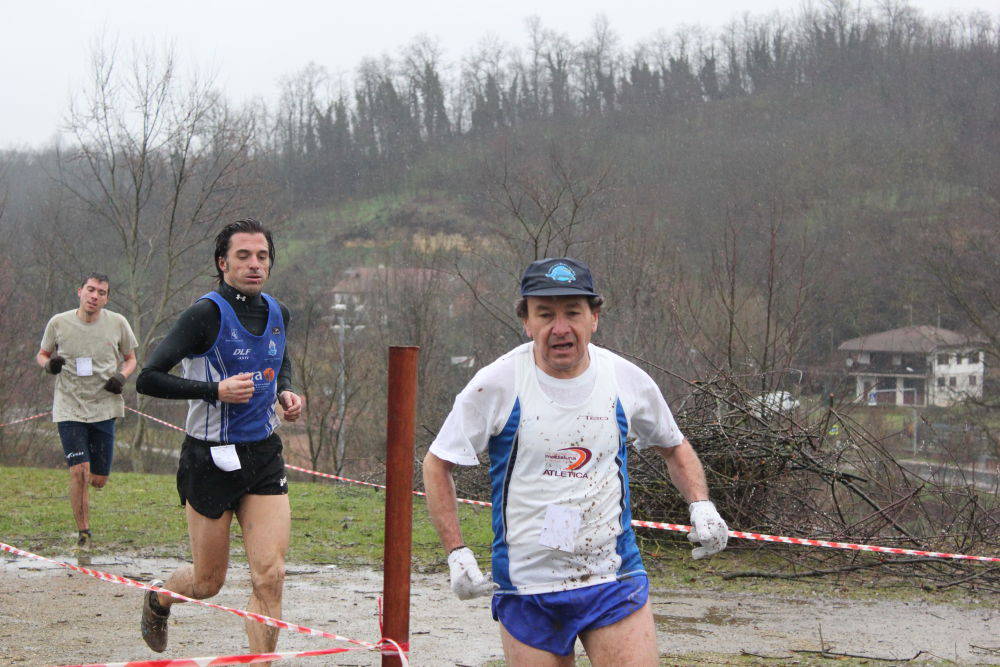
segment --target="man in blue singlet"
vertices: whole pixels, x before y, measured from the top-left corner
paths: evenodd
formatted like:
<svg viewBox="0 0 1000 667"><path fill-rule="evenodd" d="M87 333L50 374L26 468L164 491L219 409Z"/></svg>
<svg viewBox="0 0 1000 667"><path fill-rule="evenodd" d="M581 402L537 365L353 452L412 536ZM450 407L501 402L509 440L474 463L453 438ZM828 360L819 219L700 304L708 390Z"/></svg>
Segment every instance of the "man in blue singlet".
<svg viewBox="0 0 1000 667"><path fill-rule="evenodd" d="M291 387L291 366L285 350L288 309L262 290L275 260L271 233L256 220L247 219L228 224L216 237L215 260L219 286L189 307L150 357L137 382L137 391L156 397L188 400L186 431L177 474L177 488L186 512L193 562L174 571L165 582L152 583L196 599L212 597L222 588L227 572L232 517L240 522L253 588L247 610L280 618L285 558L290 536L290 513L281 441L275 430L279 424L275 406L280 403L285 421L297 420L304 404ZM142 637L153 651L164 652L167 641L167 618L176 599L150 591L143 599L140 623ZM251 652L274 652L278 630L249 620L246 625ZM168 372L181 362L182 377Z"/></svg>
<svg viewBox="0 0 1000 667"><path fill-rule="evenodd" d="M706 557L725 548L729 530L709 499L703 468L693 448L680 431L659 389L647 373L619 356L589 343L597 327L603 299L595 292L589 267L573 258L549 258L532 263L523 274L517 313L530 340L479 371L459 395L423 462L429 512L448 555L452 589L461 600L491 594L493 617L499 621L504 653L509 665L573 665L575 640L579 637L593 665L656 665L658 660L653 618L648 599L648 581L632 530L627 463L628 445L654 449L665 460L671 479L690 505L694 558ZM477 465L481 455L488 457L493 509L492 581L482 574L472 551L464 545L457 515L452 471L455 465Z"/></svg>

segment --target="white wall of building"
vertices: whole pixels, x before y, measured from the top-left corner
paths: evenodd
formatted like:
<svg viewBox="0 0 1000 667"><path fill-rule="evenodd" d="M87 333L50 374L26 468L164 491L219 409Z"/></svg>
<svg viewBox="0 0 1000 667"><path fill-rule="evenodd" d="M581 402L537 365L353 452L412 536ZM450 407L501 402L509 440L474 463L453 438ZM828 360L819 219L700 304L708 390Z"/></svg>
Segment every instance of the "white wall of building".
<svg viewBox="0 0 1000 667"><path fill-rule="evenodd" d="M929 389L929 403L936 406L946 407L963 398L981 398L983 394L982 388L985 369L984 352L977 350L964 349L958 350L941 351L929 356L928 363L932 371Z"/></svg>
<svg viewBox="0 0 1000 667"><path fill-rule="evenodd" d="M947 407L965 398L982 398L985 369L984 351L970 349L941 351L927 356L929 376L926 382L926 404L941 407ZM856 375L856 401L869 404L870 400L865 390L866 383L872 385L885 378L874 376ZM895 377L895 405L904 405L904 377Z"/></svg>

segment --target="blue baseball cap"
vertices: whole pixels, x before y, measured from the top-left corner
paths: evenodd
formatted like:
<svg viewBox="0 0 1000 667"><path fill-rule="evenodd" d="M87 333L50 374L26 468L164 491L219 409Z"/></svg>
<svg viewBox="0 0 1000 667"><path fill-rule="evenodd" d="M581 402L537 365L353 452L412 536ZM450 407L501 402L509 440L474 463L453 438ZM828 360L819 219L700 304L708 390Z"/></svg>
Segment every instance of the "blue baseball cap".
<svg viewBox="0 0 1000 667"><path fill-rule="evenodd" d="M524 272L521 281L521 295L525 297L530 296L600 296L594 291L592 275L589 268L584 262L568 257L548 258L532 262Z"/></svg>

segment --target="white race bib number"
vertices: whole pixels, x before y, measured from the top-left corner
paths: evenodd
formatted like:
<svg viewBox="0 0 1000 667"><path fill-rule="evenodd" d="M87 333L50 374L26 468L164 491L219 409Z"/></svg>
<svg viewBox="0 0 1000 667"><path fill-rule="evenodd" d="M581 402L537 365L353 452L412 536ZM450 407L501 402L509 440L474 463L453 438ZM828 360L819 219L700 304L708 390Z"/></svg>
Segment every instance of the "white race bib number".
<svg viewBox="0 0 1000 667"><path fill-rule="evenodd" d="M228 472L241 469L241 465L234 445L220 445L210 447L212 459L215 464L220 470Z"/></svg>
<svg viewBox="0 0 1000 667"><path fill-rule="evenodd" d="M77 376L84 377L93 375L93 371L92 358L86 357L81 357L75 359L76 371Z"/></svg>
<svg viewBox="0 0 1000 667"><path fill-rule="evenodd" d="M573 507L554 505L548 505L540 534L539 543L543 546L569 553L574 553L576 540L582 521L582 514L580 510Z"/></svg>

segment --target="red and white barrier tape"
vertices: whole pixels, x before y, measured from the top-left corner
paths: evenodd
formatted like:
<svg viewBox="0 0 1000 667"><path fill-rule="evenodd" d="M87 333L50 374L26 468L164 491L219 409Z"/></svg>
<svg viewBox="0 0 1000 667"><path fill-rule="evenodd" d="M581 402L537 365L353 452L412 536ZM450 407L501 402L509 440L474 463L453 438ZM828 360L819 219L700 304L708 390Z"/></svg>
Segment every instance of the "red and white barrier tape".
<svg viewBox="0 0 1000 667"><path fill-rule="evenodd" d="M409 652L410 648L408 641L400 644L384 636L383 615L383 600L382 596L378 596L377 601L377 613L379 633L383 638L383 642L391 644L389 647L383 646L382 651L382 655L394 655L398 652Z"/></svg>
<svg viewBox="0 0 1000 667"><path fill-rule="evenodd" d="M354 484L377 488L383 490L387 488L385 485L357 480L320 472L286 463L285 468L317 476ZM491 507L493 503L487 502L460 498L456 498L457 502L480 506ZM426 493L418 491L412 491L414 495L426 497Z"/></svg>
<svg viewBox="0 0 1000 667"><path fill-rule="evenodd" d="M1000 557L976 556L961 554L908 549L822 540L771 535L740 531L728 531L729 536L741 539L858 551L864 551L902 555L910 555L937 558L975 561L982 562L1000 562ZM285 464L287 468L318 476L356 484L385 489L386 486L342 477ZM688 533L692 528L686 525L633 520L633 526L667 530ZM457 498L458 502L488 507L492 506L492 503L461 498ZM178 427L130 408L132 411L178 430L184 431ZM413 491L414 495L425 496L423 492Z"/></svg>
<svg viewBox="0 0 1000 667"><path fill-rule="evenodd" d="M361 647L338 648L291 652L282 652L263 654L251 654L188 658L143 660L109 663L93 663L74 665L67 665L62 667L196 667L224 665L261 663L276 660L337 654L361 649Z"/></svg>
<svg viewBox="0 0 1000 667"><path fill-rule="evenodd" d="M125 577L66 563L35 554L0 542L0 551L4 551L17 555L45 562L85 574L103 581L129 586L134 588L166 594L175 599L226 612L269 626L292 631L298 633L351 643L363 649L376 650L383 648L385 642L396 644L392 640L384 639L379 645L358 640L292 623L264 615L194 599L161 587L153 586ZM405 663L405 655L401 654L401 660Z"/></svg>
<svg viewBox="0 0 1000 667"><path fill-rule="evenodd" d="M321 477L349 483L382 489L388 488L384 485L356 480L316 471L286 463L285 468Z"/></svg>
<svg viewBox="0 0 1000 667"><path fill-rule="evenodd" d="M311 657L338 654L363 649L363 647L342 647L336 648L261 654L250 654L193 658L145 660L110 663L96 663L76 665L67 665L62 667L204 667L220 665L248 664L303 657ZM391 639L384 639L390 646L383 649L383 654L400 656L403 667L408 667L409 663L405 653L408 649L401 646Z"/></svg>
<svg viewBox="0 0 1000 667"><path fill-rule="evenodd" d="M183 433L186 431L182 428L166 421L132 408L126 405L125 409L165 426Z"/></svg>
<svg viewBox="0 0 1000 667"><path fill-rule="evenodd" d="M51 411L46 411L38 414L4 423L0 423L0 428L1 428L29 421L51 414Z"/></svg>
<svg viewBox="0 0 1000 667"><path fill-rule="evenodd" d="M730 530L727 535L740 539L773 542L848 550L919 556L935 558L968 560L984 562L1000 562L1000 557L974 556L962 554L918 550L850 543L804 538L799 538ZM691 530L690 526L685 525L633 520L631 525L636 526L668 530L687 533Z"/></svg>
<svg viewBox="0 0 1000 667"><path fill-rule="evenodd" d="M728 531L729 536L742 539L822 547L839 549L931 557L937 558L960 559L988 562L1000 562L1000 558L907 549L802 538L786 537L740 531ZM689 525L633 520L632 526L643 527L687 533L692 529ZM382 485L341 477L286 464L286 468L314 475L355 484L370 486L382 489L387 488ZM488 507L493 505L488 502L457 498L458 502ZM413 491L414 495L427 496L424 492Z"/></svg>

